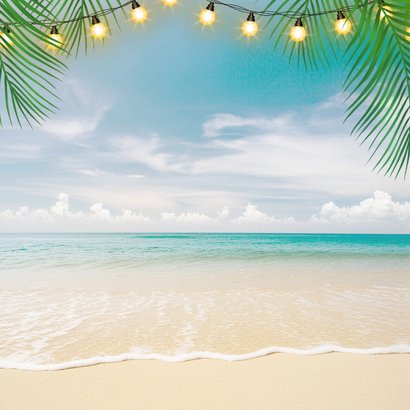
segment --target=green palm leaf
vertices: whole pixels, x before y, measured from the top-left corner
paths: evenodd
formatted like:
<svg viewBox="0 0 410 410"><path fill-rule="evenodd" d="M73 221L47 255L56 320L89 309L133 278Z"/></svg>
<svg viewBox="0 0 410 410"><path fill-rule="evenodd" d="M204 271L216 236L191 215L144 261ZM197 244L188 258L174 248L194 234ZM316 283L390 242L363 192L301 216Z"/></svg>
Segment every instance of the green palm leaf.
<svg viewBox="0 0 410 410"><path fill-rule="evenodd" d="M0 88L4 90L2 99L0 103L0 126L4 125L2 113L7 112L8 121L12 124L16 121L21 127L26 123L31 126L33 122L41 123L57 110L56 102L58 98L55 92L55 82L61 80L66 67L54 52L46 49L45 45L52 45L55 51L63 53L77 55L81 48L86 52L91 41L88 33L90 22L83 17L96 14L110 26L107 14L111 15L114 22L119 26L115 14L110 12L120 5L120 1L82 0L77 1L63 0L19 0L9 1L0 1ZM58 26L64 37L64 44L57 44L49 36L50 30L53 25Z"/></svg>
<svg viewBox="0 0 410 410"><path fill-rule="evenodd" d="M0 86L3 90L2 108L0 112L0 125L4 124L1 113L5 108L10 124L16 121L22 127L24 119L29 126L34 122L40 123L57 109L55 102L57 98L54 92L55 86L55 81L61 78L65 67L59 60L45 50L43 45L49 41L49 37L43 33L41 20L48 17L47 2L35 2L22 0L17 2L1 1L0 7ZM38 25L26 24L34 19L38 21Z"/></svg>
<svg viewBox="0 0 410 410"><path fill-rule="evenodd" d="M53 16L53 24L57 25L62 22L70 21L70 24L64 24L60 30L64 36L65 44L65 50L70 54L78 55L81 48L87 53L90 44L94 44L94 40L89 36L90 19L84 17L92 15L96 15L110 28L110 18L116 26L120 29L120 24L114 11L122 5L120 0L111 1L107 0L103 1L99 0L86 0L70 1L66 0L62 1L53 1L54 5L50 10Z"/></svg>
<svg viewBox="0 0 410 410"><path fill-rule="evenodd" d="M329 1L325 0L285 0L281 1L273 0L267 5L266 9L273 10L279 14L270 18L267 24L272 27L270 37L276 39L274 43L274 49L283 46L284 52L288 52L291 60L295 59L306 68L318 70L323 66L329 66L340 58L346 45L346 37L342 37L337 35L334 29L334 25L337 15L337 11L346 9L348 3L338 0ZM301 17L304 26L308 34L304 42L298 43L293 42L290 38L289 34L293 25L297 17ZM352 14L348 16L351 22L355 24L354 20L355 16ZM321 14L325 10L334 12L329 14ZM288 17L289 11L292 11L293 18ZM285 16L280 14L287 12Z"/></svg>
<svg viewBox="0 0 410 410"><path fill-rule="evenodd" d="M376 4L369 4L362 10L360 28L356 33L348 46L347 53L348 74L345 84L345 89L349 92L348 99L349 105L346 118L355 117L356 121L353 131L362 142L369 142L369 148L372 152L371 159L375 158L375 169L382 170L386 175L397 176L402 172L407 173L410 157L410 43L409 33L405 30L409 27L409 16L410 6L408 2L398 0L390 3Z"/></svg>

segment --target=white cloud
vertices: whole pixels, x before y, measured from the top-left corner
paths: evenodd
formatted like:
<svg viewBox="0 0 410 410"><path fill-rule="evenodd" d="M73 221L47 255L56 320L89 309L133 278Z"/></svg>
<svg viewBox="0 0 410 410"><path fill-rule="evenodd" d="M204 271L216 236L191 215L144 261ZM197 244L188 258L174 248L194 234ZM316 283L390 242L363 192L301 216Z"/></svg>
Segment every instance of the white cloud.
<svg viewBox="0 0 410 410"><path fill-rule="evenodd" d="M123 208L121 213L116 215L112 215L110 210L106 209L101 202L94 203L89 209L89 213L77 212L71 212L69 198L66 193L60 193L57 198L57 202L49 209L37 209L33 210L26 206L22 206L15 211L9 209L0 212L0 221L5 222L11 222L14 224L19 221L23 223L23 229L30 225L35 225L42 230L46 231L49 229L53 230L53 226L63 226L70 230L87 231L88 228L93 229L95 222L102 223L99 227L104 228L104 223L116 225L127 223L146 223L150 222L150 218L142 214Z"/></svg>
<svg viewBox="0 0 410 410"><path fill-rule="evenodd" d="M99 177L103 176L105 177L109 176L114 177L124 177L132 179L141 179L145 177L144 175L140 174L133 174L119 173L104 171L98 168L94 168L96 169L77 169L76 172L80 173L80 174L92 177Z"/></svg>
<svg viewBox="0 0 410 410"><path fill-rule="evenodd" d="M48 120L45 124L42 125L42 131L60 137L65 140L69 140L83 135L92 133L96 130L102 116L102 114L107 110L102 110L90 116L80 118L76 117L57 118Z"/></svg>
<svg viewBox="0 0 410 410"><path fill-rule="evenodd" d="M321 208L318 216L314 215L312 221L333 222L340 223L375 222L382 220L396 219L402 221L410 221L410 202L401 203L393 201L392 197L387 193L382 191L376 190L371 198L365 199L358 204L350 207L339 207L333 202L325 203Z"/></svg>
<svg viewBox="0 0 410 410"><path fill-rule="evenodd" d="M57 198L58 199L56 203L52 208L51 206L51 213L56 215L59 216L64 216L69 214L69 200L68 195L64 193L60 193Z"/></svg>
<svg viewBox="0 0 410 410"><path fill-rule="evenodd" d="M294 114L292 113L288 113L270 118L260 117L244 117L226 113L220 113L214 115L202 125L203 131L203 135L206 137L219 137L225 130L235 128L251 127L254 129L266 131L272 131L278 128L283 129L291 124Z"/></svg>
<svg viewBox="0 0 410 410"><path fill-rule="evenodd" d="M125 136L115 137L110 139L110 145L114 148L118 150L116 154L121 156L133 162L139 163L147 166L154 170L162 172L172 168L169 163L171 158L171 154L160 151L165 147L160 138L154 135L150 137L144 138L133 136Z"/></svg>
<svg viewBox="0 0 410 410"><path fill-rule="evenodd" d="M112 210L105 207L102 202L94 202L86 212L72 212L68 195L64 193L60 193L55 204L49 208L32 209L26 206L19 207L16 211L8 209L0 212L0 230L5 231L39 231L43 232L58 231L73 231L77 232L98 231L196 231L249 232L393 232L407 232L410 228L410 202L397 202L387 193L379 190L374 192L373 196L360 202L356 205L344 207L331 202L323 204L318 214L304 220L296 220L292 216L277 217L263 211L255 204L249 202L241 214L231 215L231 211L226 206L221 210L214 210L212 214L205 213L194 210L179 213L175 212L159 212L151 218L141 212L136 212L127 208Z"/></svg>
<svg viewBox="0 0 410 410"><path fill-rule="evenodd" d="M161 215L161 220L167 223L172 222L172 223L195 224L200 224L212 222L216 222L216 218L213 218L201 213L195 212L184 212L179 214L163 212Z"/></svg>
<svg viewBox="0 0 410 410"><path fill-rule="evenodd" d="M146 223L150 221L150 217L145 216L141 213L137 213L125 208L124 207L122 215L116 217L116 221L117 220L125 222L142 222Z"/></svg>
<svg viewBox="0 0 410 410"><path fill-rule="evenodd" d="M71 78L66 80L65 84L66 86L65 90L66 94L70 94L75 103L71 110L76 114L66 115L58 114L54 116L41 125L41 131L52 135L66 141L75 139L92 134L96 131L104 115L111 107L109 103L101 97L97 97L92 93L82 84L77 80Z"/></svg>
<svg viewBox="0 0 410 410"><path fill-rule="evenodd" d="M93 217L100 218L102 219L109 220L111 219L111 214L109 210L105 209L104 208L103 204L99 202L92 205L90 208L91 213L89 214Z"/></svg>
<svg viewBox="0 0 410 410"><path fill-rule="evenodd" d="M42 146L38 144L24 143L13 143L11 144L3 145L0 154L0 158L11 159L19 159L21 160L37 158L41 154Z"/></svg>
<svg viewBox="0 0 410 410"><path fill-rule="evenodd" d="M109 222L111 224L115 224L127 222L134 223L145 223L150 222L150 218L146 216L141 213L137 213L128 209L124 208L122 209L122 213L118 215L112 215L109 209L105 209L103 203L99 202L94 204L90 208L90 217L99 219L105 221Z"/></svg>
<svg viewBox="0 0 410 410"><path fill-rule="evenodd" d="M249 203L248 203L245 210L243 214L237 218L233 219L232 222L237 223L262 223L271 221L273 218L259 211L256 205Z"/></svg>
<svg viewBox="0 0 410 410"><path fill-rule="evenodd" d="M107 173L97 168L95 169L80 169L76 171L79 173L88 176L96 177L100 176L104 176L108 174Z"/></svg>
<svg viewBox="0 0 410 410"><path fill-rule="evenodd" d="M213 138L182 147L183 142L174 139L170 142L156 135L145 138L134 136L118 136L110 140L110 146L114 149L113 158L140 164L162 173L167 172L176 182L176 188L188 190L187 181L195 180L204 186L211 180L213 190L227 191L240 186L243 200L254 196L270 195L265 191L269 187L272 196L277 196L277 191L290 198L313 195L322 198L333 196L339 197L358 196L370 190L380 189L402 195L407 187L400 181L390 180L373 172L370 164L366 165L369 153L348 135L348 128L342 125L342 110L335 109L341 105L341 95L337 95L312 107L300 109L298 113L289 112L275 116L262 116L246 117L226 113L216 114L203 123L204 136ZM187 175L194 176L188 179L183 176ZM183 155L175 154L183 150Z"/></svg>
<svg viewBox="0 0 410 410"><path fill-rule="evenodd" d="M218 212L218 217L222 219L226 218L228 217L230 212L229 213L229 208L227 206L222 209L222 210Z"/></svg>
<svg viewBox="0 0 410 410"><path fill-rule="evenodd" d="M245 210L242 215L232 220L231 222L241 224L255 224L278 223L291 223L295 222L294 218L290 217L282 219L275 218L274 216L270 216L260 211L256 205L251 203L248 203Z"/></svg>

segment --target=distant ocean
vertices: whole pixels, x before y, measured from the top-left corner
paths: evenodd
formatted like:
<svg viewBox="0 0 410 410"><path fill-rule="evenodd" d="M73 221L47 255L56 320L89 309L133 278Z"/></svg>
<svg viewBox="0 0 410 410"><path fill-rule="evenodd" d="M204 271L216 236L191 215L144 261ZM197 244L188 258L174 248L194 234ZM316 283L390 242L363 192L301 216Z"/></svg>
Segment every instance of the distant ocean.
<svg viewBox="0 0 410 410"><path fill-rule="evenodd" d="M0 368L45 369L49 370L131 359L156 359L177 361L208 357L229 360L242 360L277 352L308 354L341 351L364 354L410 352L410 235L235 234L0 234Z"/></svg>

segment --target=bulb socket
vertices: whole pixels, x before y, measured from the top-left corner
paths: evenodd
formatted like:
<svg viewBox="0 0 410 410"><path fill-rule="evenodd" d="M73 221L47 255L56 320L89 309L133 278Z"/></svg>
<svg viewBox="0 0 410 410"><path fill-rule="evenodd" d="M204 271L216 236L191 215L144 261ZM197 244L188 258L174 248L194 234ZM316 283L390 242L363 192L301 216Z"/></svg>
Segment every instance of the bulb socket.
<svg viewBox="0 0 410 410"><path fill-rule="evenodd" d="M9 28L8 24L5 24L1 30L2 33L11 34L11 32Z"/></svg>
<svg viewBox="0 0 410 410"><path fill-rule="evenodd" d="M59 33L56 25L53 25L51 28L50 34L54 35L58 35Z"/></svg>
<svg viewBox="0 0 410 410"><path fill-rule="evenodd" d="M99 18L97 16L93 15L91 18L91 24L94 25L99 24L100 22Z"/></svg>
<svg viewBox="0 0 410 410"><path fill-rule="evenodd" d="M247 21L250 21L255 22L255 17L253 12L250 12L247 18Z"/></svg>
<svg viewBox="0 0 410 410"><path fill-rule="evenodd" d="M295 21L295 26L298 27L303 27L303 23L301 18L297 18L296 23Z"/></svg>
<svg viewBox="0 0 410 410"><path fill-rule="evenodd" d="M342 11L338 11L337 14L337 20L341 20L345 19L345 16Z"/></svg>
<svg viewBox="0 0 410 410"><path fill-rule="evenodd" d="M212 11L213 13L215 9L214 4L215 3L211 2L207 5L206 9Z"/></svg>
<svg viewBox="0 0 410 410"><path fill-rule="evenodd" d="M140 7L141 7L139 3L137 1L133 0L131 4L132 8L132 9L136 9Z"/></svg>

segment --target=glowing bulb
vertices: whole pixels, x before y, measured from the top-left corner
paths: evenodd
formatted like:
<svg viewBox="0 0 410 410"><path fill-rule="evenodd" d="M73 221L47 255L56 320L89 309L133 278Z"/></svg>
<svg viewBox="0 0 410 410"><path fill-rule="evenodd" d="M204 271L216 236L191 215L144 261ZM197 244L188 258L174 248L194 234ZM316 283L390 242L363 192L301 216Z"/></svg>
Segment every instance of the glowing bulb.
<svg viewBox="0 0 410 410"><path fill-rule="evenodd" d="M337 14L337 19L335 23L335 30L341 35L345 35L349 33L352 28L352 24L349 19L348 21L344 16L343 12L339 11Z"/></svg>
<svg viewBox="0 0 410 410"><path fill-rule="evenodd" d="M2 47L6 49L13 46L14 44L13 40L12 42L12 37L10 29L6 26L5 26L1 32L0 35L0 47Z"/></svg>
<svg viewBox="0 0 410 410"><path fill-rule="evenodd" d="M293 41L296 42L301 42L305 39L307 34L302 22L301 17L296 20L295 26L293 26L290 32L290 36Z"/></svg>
<svg viewBox="0 0 410 410"><path fill-rule="evenodd" d="M405 36L405 39L410 42L410 27L409 27L407 28L406 29L406 33L407 33L409 34Z"/></svg>
<svg viewBox="0 0 410 410"><path fill-rule="evenodd" d="M256 24L254 13L251 12L248 17L246 21L242 23L242 32L244 36L248 37L252 37L256 35L258 33L259 29L257 23Z"/></svg>
<svg viewBox="0 0 410 410"><path fill-rule="evenodd" d="M205 26L209 26L215 23L216 19L216 15L214 9L214 3L210 2L206 8L206 9L201 10L200 14L199 15L199 21Z"/></svg>
<svg viewBox="0 0 410 410"><path fill-rule="evenodd" d="M107 35L108 31L108 27L103 23L101 23L97 16L92 16L91 28L90 29L91 36L95 39L102 39Z"/></svg>
<svg viewBox="0 0 410 410"><path fill-rule="evenodd" d="M176 5L178 0L162 0L162 2L164 5L164 6L168 7L172 7Z"/></svg>
<svg viewBox="0 0 410 410"><path fill-rule="evenodd" d="M379 17L380 21L381 21L387 17L391 17L393 12L393 10L390 6L386 6L383 1L382 4L381 2L382 6L380 9L380 15Z"/></svg>
<svg viewBox="0 0 410 410"><path fill-rule="evenodd" d="M131 4L132 8L131 12L131 16L132 20L138 24L142 23L146 21L148 17L148 13L146 9L140 5L137 1L133 0Z"/></svg>
<svg viewBox="0 0 410 410"><path fill-rule="evenodd" d="M47 48L53 51L56 51L60 49L62 45L63 41L63 37L59 33L57 28L54 24L51 29L50 36L49 35L51 42L46 44Z"/></svg>

